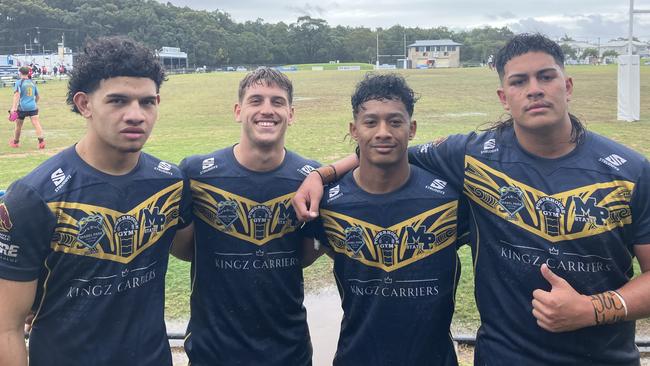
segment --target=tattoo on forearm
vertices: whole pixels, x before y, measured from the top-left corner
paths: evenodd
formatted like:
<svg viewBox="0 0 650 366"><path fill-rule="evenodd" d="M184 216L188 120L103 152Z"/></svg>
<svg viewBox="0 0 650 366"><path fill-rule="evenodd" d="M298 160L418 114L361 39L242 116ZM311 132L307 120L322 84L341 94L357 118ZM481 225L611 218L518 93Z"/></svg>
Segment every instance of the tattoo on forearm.
<svg viewBox="0 0 650 366"><path fill-rule="evenodd" d="M612 291L608 291L591 296L591 300L594 311L596 325L616 323L617 322L625 320L626 313L625 306L619 297Z"/></svg>

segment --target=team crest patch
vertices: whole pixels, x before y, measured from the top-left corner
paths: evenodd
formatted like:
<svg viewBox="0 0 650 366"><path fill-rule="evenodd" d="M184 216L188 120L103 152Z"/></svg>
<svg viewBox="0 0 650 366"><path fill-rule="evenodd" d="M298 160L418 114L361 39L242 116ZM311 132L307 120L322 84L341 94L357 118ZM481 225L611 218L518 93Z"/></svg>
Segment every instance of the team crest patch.
<svg viewBox="0 0 650 366"><path fill-rule="evenodd" d="M103 220L102 215L95 215L87 216L78 221L78 231L77 240L88 248L90 249L94 249L100 240L104 237L105 233L103 226Z"/></svg>
<svg viewBox="0 0 650 366"><path fill-rule="evenodd" d="M224 201L220 201L217 205L217 217L221 222L225 226L226 230L229 230L231 226L238 218L237 210L238 206L237 202L232 200L228 200Z"/></svg>
<svg viewBox="0 0 650 366"><path fill-rule="evenodd" d="M0 232L4 232L7 233L13 226L12 222L11 222L9 213L4 203L0 203Z"/></svg>
<svg viewBox="0 0 650 366"><path fill-rule="evenodd" d="M522 191L518 187L510 186L506 186L499 189L500 197L498 202L500 207L508 213L510 219L512 219L517 212L524 208L524 204L523 195Z"/></svg>
<svg viewBox="0 0 650 366"><path fill-rule="evenodd" d="M346 247L353 252L355 256L358 256L361 249L365 244L363 236L363 228L356 226L351 226L344 229Z"/></svg>

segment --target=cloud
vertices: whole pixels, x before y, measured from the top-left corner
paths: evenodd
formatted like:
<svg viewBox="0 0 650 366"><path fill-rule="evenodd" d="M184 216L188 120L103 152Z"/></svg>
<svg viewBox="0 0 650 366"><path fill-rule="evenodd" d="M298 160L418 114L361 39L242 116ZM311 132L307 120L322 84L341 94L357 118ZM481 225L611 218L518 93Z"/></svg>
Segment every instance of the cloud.
<svg viewBox="0 0 650 366"><path fill-rule="evenodd" d="M492 14L487 14L486 13L485 18L492 21L501 20L510 20L518 18L515 14L509 11L505 11L497 14L490 13Z"/></svg>
<svg viewBox="0 0 650 366"><path fill-rule="evenodd" d="M338 4L334 3L325 5L327 6L314 5L309 3L306 3L302 5L288 5L284 8L289 11L305 16L309 16L317 18L323 18L327 14L329 10L337 8Z"/></svg>

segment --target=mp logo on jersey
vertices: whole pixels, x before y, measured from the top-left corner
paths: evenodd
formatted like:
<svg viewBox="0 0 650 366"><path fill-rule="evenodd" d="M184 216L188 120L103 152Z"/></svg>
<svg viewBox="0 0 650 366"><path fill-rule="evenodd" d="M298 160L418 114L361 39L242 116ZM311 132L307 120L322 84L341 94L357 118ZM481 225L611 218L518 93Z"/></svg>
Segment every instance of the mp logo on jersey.
<svg viewBox="0 0 650 366"><path fill-rule="evenodd" d="M506 186L499 189L500 197L498 202L500 207L505 211L506 211L511 219L514 218L515 214L519 211L524 208L524 203L522 190L517 187L511 186Z"/></svg>
<svg viewBox="0 0 650 366"><path fill-rule="evenodd" d="M589 197L585 203L580 197L574 196L573 200L575 208L575 222L590 222L596 225L600 226L604 225L606 221L610 215L608 209L604 207L597 206L595 197Z"/></svg>
<svg viewBox="0 0 650 366"><path fill-rule="evenodd" d="M602 163L618 171L620 170L619 167L620 167L627 162L627 160L616 154L612 154L604 158L599 158L598 160Z"/></svg>
<svg viewBox="0 0 650 366"><path fill-rule="evenodd" d="M14 226L13 225L10 218L9 212L6 207L5 203L0 203L0 232L8 233L10 229Z"/></svg>
<svg viewBox="0 0 650 366"><path fill-rule="evenodd" d="M77 240L85 246L90 249L94 249L99 242L105 235L105 231L103 225L103 216L96 214L94 215L87 216L78 221L78 231Z"/></svg>
<svg viewBox="0 0 650 366"><path fill-rule="evenodd" d="M144 232L147 233L155 233L161 231L164 227L165 222L166 224L166 216L160 213L160 208L155 206L151 209L147 208L143 209L142 213L144 216L145 227Z"/></svg>

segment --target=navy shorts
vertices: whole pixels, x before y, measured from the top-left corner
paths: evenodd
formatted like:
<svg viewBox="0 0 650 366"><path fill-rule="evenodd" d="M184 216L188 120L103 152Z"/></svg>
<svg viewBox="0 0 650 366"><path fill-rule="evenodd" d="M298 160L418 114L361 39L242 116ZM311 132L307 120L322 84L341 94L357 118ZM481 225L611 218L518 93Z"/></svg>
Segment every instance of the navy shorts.
<svg viewBox="0 0 650 366"><path fill-rule="evenodd" d="M22 120L26 117L38 116L38 109L31 111L23 111L19 110L18 113L18 119Z"/></svg>

